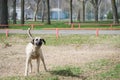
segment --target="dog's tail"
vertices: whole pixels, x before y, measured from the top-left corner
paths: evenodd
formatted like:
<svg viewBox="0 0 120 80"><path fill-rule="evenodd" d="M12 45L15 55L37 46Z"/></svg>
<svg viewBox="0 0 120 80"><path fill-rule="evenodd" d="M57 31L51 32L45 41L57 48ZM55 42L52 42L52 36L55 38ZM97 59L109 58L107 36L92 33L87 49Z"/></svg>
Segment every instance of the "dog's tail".
<svg viewBox="0 0 120 80"><path fill-rule="evenodd" d="M28 28L27 32L29 37L32 39L33 39L32 34L30 32L31 28Z"/></svg>

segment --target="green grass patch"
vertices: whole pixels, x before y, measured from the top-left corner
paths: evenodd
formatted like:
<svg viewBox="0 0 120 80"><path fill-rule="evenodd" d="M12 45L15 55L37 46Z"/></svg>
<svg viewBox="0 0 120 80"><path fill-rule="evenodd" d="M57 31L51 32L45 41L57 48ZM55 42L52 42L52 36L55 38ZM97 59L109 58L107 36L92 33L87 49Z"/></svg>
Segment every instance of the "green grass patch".
<svg viewBox="0 0 120 80"><path fill-rule="evenodd" d="M9 26L10 29L19 29L26 30L31 26Z"/></svg>
<svg viewBox="0 0 120 80"><path fill-rule="evenodd" d="M59 76L55 76L51 77L49 77L45 80L61 80L57 77Z"/></svg>
<svg viewBox="0 0 120 80"><path fill-rule="evenodd" d="M46 22L44 23L43 23L39 21L34 22L36 21L26 21L25 24L35 24L34 29L38 30L46 28L71 28L71 24L70 26L69 21L52 21L50 25L49 26ZM79 23L82 25L79 27L84 28L105 28L110 29L112 27L110 25L101 25L104 24L111 24L111 21L100 21L97 23L93 22L95 21L89 21L91 22ZM10 29L25 29L25 30L29 27L31 26L9 26ZM78 28L78 22L74 24L74 28ZM116 26L112 26L113 29L114 28L120 28L120 25L117 26L116 24ZM20 24L20 21L17 21L17 24ZM44 25L39 25L39 24L43 24Z"/></svg>
<svg viewBox="0 0 120 80"><path fill-rule="evenodd" d="M65 78L70 77L74 77L79 78L80 74L84 73L83 72L81 68L80 67L72 66L64 66L60 67L61 66L53 68L50 72L44 73L44 71L41 75L41 73L33 76L26 76L28 77L20 76L16 76L4 77L0 78L0 80L61 80L62 77L67 77Z"/></svg>
<svg viewBox="0 0 120 80"><path fill-rule="evenodd" d="M115 63L111 60L106 59L103 59L99 60L88 63L85 65L84 66L83 71L84 69L84 73L92 73L88 75L91 75L87 77L86 80L119 80L120 78L120 63L119 62L115 62Z"/></svg>
<svg viewBox="0 0 120 80"><path fill-rule="evenodd" d="M0 80L60 80L58 76L54 75L46 74L42 75L44 74L40 75L42 74L36 74L38 75L30 76L26 76L28 77L22 76L14 76L4 77L0 78Z"/></svg>
<svg viewBox="0 0 120 80"><path fill-rule="evenodd" d="M45 73L43 71L42 75L41 73L33 76L23 77L25 76L18 76L4 77L0 78L0 80L62 80L60 79L69 80L78 78L76 79L80 80L78 79L89 80L119 80L120 78L120 63L114 63L114 64L110 61L112 60L104 59L99 59L101 60L97 60L86 64L80 67L67 65L65 66L63 66L53 67L49 72Z"/></svg>
<svg viewBox="0 0 120 80"><path fill-rule="evenodd" d="M106 72L99 74L102 76L100 77L107 78L116 79L120 78L120 64L116 64L114 68Z"/></svg>
<svg viewBox="0 0 120 80"><path fill-rule="evenodd" d="M98 61L91 62L86 65L88 69L92 70L96 70L94 71L102 69L102 67L106 66L111 63L109 61L105 59L100 59L102 60L96 60Z"/></svg>
<svg viewBox="0 0 120 80"><path fill-rule="evenodd" d="M24 24L34 24L34 29L37 30L43 29L46 28L70 28L71 26L67 24L64 23L66 22L51 22L53 23L49 25L45 23L33 22L27 22ZM21 26L17 25L19 26L15 25L17 26L9 26L10 29L26 29L24 30L29 29L27 28L31 26ZM43 25L38 25L41 24Z"/></svg>
<svg viewBox="0 0 120 80"><path fill-rule="evenodd" d="M38 76L34 76L24 77L20 76L17 76L13 77L8 77L0 78L0 80L59 80L57 76L53 76L45 77L41 76L43 77Z"/></svg>
<svg viewBox="0 0 120 80"><path fill-rule="evenodd" d="M105 44L114 45L116 47L120 47L120 35L99 35L99 37L97 37L94 35L60 35L58 39L56 39L56 35L32 35L35 36L39 36L45 39L46 41L46 45L54 45L52 46L64 45L77 44L78 46L82 44L94 45L97 44ZM9 37L6 38L5 34L0 34L0 43L6 42L4 43L9 43L16 44L14 43L20 44L18 43L22 44L23 42L23 44L27 43L30 39L29 39L28 35L20 34L10 34Z"/></svg>
<svg viewBox="0 0 120 80"><path fill-rule="evenodd" d="M116 44L114 45L120 44L120 40L119 42L120 36L118 35L101 35L98 37L97 37L94 35L68 35L64 36L62 35L58 38L60 39L56 39L55 35L51 35L53 36L45 37L45 38L47 42L47 45L64 45L75 44L79 45L84 44L92 45L97 44Z"/></svg>
<svg viewBox="0 0 120 80"><path fill-rule="evenodd" d="M77 77L81 76L79 75L83 73L83 72L81 68L80 67L70 66L66 66L62 67L58 67L54 68L55 69L51 71L51 74L55 75L66 76Z"/></svg>

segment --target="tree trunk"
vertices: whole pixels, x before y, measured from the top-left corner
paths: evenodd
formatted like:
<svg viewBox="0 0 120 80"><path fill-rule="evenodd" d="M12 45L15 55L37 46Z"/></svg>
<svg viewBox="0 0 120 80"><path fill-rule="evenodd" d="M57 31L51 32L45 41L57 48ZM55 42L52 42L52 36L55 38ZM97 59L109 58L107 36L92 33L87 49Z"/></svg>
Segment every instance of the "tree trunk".
<svg viewBox="0 0 120 80"><path fill-rule="evenodd" d="M77 19L80 23L80 9L78 9L78 12Z"/></svg>
<svg viewBox="0 0 120 80"><path fill-rule="evenodd" d="M119 21L117 9L116 5L115 0L111 0L112 7L113 13L113 23L115 24L119 24Z"/></svg>
<svg viewBox="0 0 120 80"><path fill-rule="evenodd" d="M83 0L83 22L85 22L85 1Z"/></svg>
<svg viewBox="0 0 120 80"><path fill-rule="evenodd" d="M21 24L24 24L24 0L21 0Z"/></svg>
<svg viewBox="0 0 120 80"><path fill-rule="evenodd" d="M101 0L90 0L91 4L93 5L94 9L95 21L98 22L98 13L99 7L101 3Z"/></svg>
<svg viewBox="0 0 120 80"><path fill-rule="evenodd" d="M7 4L8 0L0 0L0 25L4 25L2 26L0 26L0 28L8 28L8 8Z"/></svg>
<svg viewBox="0 0 120 80"><path fill-rule="evenodd" d="M97 23L98 21L98 8L96 8L98 7L94 8L95 20Z"/></svg>
<svg viewBox="0 0 120 80"><path fill-rule="evenodd" d="M72 0L70 0L70 23L73 23L72 16Z"/></svg>
<svg viewBox="0 0 120 80"><path fill-rule="evenodd" d="M38 7L36 7L34 14L33 22L34 21L36 21L38 9Z"/></svg>
<svg viewBox="0 0 120 80"><path fill-rule="evenodd" d="M13 24L16 24L16 14L17 16L16 9L16 0L13 0Z"/></svg>
<svg viewBox="0 0 120 80"><path fill-rule="evenodd" d="M34 16L33 20L36 21L38 11L39 7L39 4L41 0L38 0L37 3L34 14Z"/></svg>
<svg viewBox="0 0 120 80"><path fill-rule="evenodd" d="M45 10L45 2L46 1L42 0L42 22L44 22Z"/></svg>
<svg viewBox="0 0 120 80"><path fill-rule="evenodd" d="M47 9L48 15L47 24L51 24L50 19L50 5L49 0L47 0Z"/></svg>

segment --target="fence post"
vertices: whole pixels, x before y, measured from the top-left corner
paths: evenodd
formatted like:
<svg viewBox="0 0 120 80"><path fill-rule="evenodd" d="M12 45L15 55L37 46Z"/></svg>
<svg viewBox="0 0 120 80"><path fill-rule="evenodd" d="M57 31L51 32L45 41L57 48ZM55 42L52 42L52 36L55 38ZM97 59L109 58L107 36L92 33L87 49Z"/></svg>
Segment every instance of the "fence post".
<svg viewBox="0 0 120 80"><path fill-rule="evenodd" d="M110 28L112 31L112 25L111 23Z"/></svg>
<svg viewBox="0 0 120 80"><path fill-rule="evenodd" d="M74 28L74 23L71 23L71 28Z"/></svg>
<svg viewBox="0 0 120 80"><path fill-rule="evenodd" d="M80 22L78 25L78 28L80 28Z"/></svg>
<svg viewBox="0 0 120 80"><path fill-rule="evenodd" d="M58 39L59 35L59 31L57 27L56 29L56 39Z"/></svg>
<svg viewBox="0 0 120 80"><path fill-rule="evenodd" d="M8 29L6 29L6 37L8 37L8 33L9 33Z"/></svg>
<svg viewBox="0 0 120 80"><path fill-rule="evenodd" d="M33 29L34 28L34 24L31 24L31 28Z"/></svg>
<svg viewBox="0 0 120 80"><path fill-rule="evenodd" d="M97 27L96 31L96 35L98 38L99 33L99 29Z"/></svg>

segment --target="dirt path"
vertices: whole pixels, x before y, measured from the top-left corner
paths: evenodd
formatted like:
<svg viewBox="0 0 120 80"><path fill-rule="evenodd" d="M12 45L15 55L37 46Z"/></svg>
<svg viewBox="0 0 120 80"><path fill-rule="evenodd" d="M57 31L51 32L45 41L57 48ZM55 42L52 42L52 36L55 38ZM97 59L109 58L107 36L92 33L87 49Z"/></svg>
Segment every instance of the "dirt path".
<svg viewBox="0 0 120 80"><path fill-rule="evenodd" d="M95 45L76 45L60 46L44 46L42 47L45 59L45 60L47 67L49 70L53 68L53 67L67 65L73 65L80 66L86 63L96 60L106 58L110 58L115 56L120 55L120 48L117 48L113 46L107 45L108 44L104 45L97 44ZM0 47L0 76L21 76L19 75L23 76L24 75L25 63L25 45L12 45L11 47L7 47L7 48ZM34 67L33 71L35 74L36 70L35 69L36 65L34 61L33 65ZM41 62L40 71L44 71L42 63Z"/></svg>

